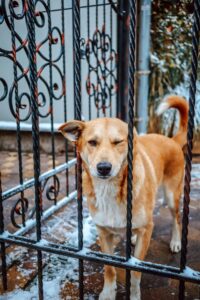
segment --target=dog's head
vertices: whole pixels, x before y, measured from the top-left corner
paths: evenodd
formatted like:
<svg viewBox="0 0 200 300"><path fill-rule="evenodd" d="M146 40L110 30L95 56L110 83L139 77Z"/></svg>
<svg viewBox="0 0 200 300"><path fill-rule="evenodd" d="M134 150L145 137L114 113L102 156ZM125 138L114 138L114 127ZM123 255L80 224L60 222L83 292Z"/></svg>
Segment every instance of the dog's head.
<svg viewBox="0 0 200 300"><path fill-rule="evenodd" d="M70 121L62 125L59 129L64 136L66 138L76 144L77 148L80 153L81 157L90 173L92 177L95 177L105 179L109 179L113 178L118 175L123 166L125 166L127 162L127 146L128 128L127 124L120 120L115 118L101 118L86 122L78 121Z"/></svg>

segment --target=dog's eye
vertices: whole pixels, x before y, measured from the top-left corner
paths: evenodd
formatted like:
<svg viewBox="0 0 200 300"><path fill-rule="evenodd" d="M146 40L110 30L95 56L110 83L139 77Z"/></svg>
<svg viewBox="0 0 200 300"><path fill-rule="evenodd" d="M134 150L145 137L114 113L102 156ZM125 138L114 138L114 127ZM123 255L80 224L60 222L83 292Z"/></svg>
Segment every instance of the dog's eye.
<svg viewBox="0 0 200 300"><path fill-rule="evenodd" d="M93 140L91 140L87 142L89 143L89 144L94 147L97 146L97 141Z"/></svg>
<svg viewBox="0 0 200 300"><path fill-rule="evenodd" d="M123 142L123 140L117 140L112 143L115 145L117 145Z"/></svg>

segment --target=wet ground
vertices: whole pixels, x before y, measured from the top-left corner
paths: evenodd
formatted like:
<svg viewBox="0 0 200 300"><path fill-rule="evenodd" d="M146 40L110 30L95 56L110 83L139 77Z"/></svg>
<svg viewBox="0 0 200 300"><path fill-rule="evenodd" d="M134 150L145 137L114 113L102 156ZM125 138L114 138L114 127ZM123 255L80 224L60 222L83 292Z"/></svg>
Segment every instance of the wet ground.
<svg viewBox="0 0 200 300"><path fill-rule="evenodd" d="M26 249L21 247L12 246L7 248L8 280L8 293L0 294L0 299L4 300L33 299L38 299L37 292L37 264L35 251ZM43 259L44 291L45 299L78 299L78 264L76 260L60 256L45 254L44 252ZM162 192L158 194L154 216L155 227L153 233L150 246L146 260L158 263L162 263L178 267L180 259L180 254L172 254L169 250L169 246L171 226L171 217L167 207L163 200ZM71 201L68 205L42 223L42 238L60 244L77 244L77 206L75 201ZM200 271L200 164L197 159L193 166L192 174L188 245L188 266ZM142 299L155 300L178 299L178 281L159 277L143 273L141 286L142 290ZM97 299L103 284L103 270L101 265L84 262L84 287L85 299ZM0 162L2 174L2 179L3 191L18 184L18 158L16 153L12 153L8 154L4 152L0 156ZM95 227L88 213L86 204L84 201L84 245L98 251L99 247ZM16 202L18 198L14 197L4 202L4 211L5 229L13 232L17 230L13 225L10 218L10 213L13 206ZM33 162L31 154L24 154L23 167L25 179L33 177ZM186 286L186 299L200 299L200 286L189 283ZM41 166L42 172L52 168L51 156L43 154L41 158ZM65 195L66 187L65 172L57 176L60 178L61 190L58 197L58 201ZM125 299L124 284L119 282L117 300ZM75 183L74 174L74 168L69 172L69 181L70 191L72 191ZM33 189L29 189L24 193L28 200L33 207L33 197L34 193ZM56 166L64 162L63 155L56 155ZM47 208L53 204L45 198L45 191L44 193L44 207ZM125 245L121 244L117 251L123 255ZM31 230L26 236L35 238L35 231ZM123 274L120 273L119 279L123 283ZM2 292L2 288L0 284L0 292ZM17 222L20 221L18 216Z"/></svg>

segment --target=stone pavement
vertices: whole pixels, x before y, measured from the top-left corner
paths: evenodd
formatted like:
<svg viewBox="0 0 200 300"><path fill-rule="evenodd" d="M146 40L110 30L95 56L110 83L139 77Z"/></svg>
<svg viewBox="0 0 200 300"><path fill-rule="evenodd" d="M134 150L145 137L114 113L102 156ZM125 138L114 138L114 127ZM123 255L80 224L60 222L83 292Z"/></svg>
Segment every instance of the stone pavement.
<svg viewBox="0 0 200 300"><path fill-rule="evenodd" d="M0 295L0 299L5 300L28 299L37 299L37 265L35 251L20 247L12 246L7 249L8 278L9 280L8 289L8 293ZM76 260L54 255L43 254L43 266L45 299L78 299L78 265ZM146 260L158 263L162 263L178 267L180 259L180 254L174 254L170 253L169 248L171 225L171 217L165 202L163 204L163 198L162 193L158 193L154 215L155 225L148 254ZM75 201L71 201L67 206L42 223L42 238L49 241L62 244L67 243L76 244L77 240L77 206ZM199 218L200 212L200 165L197 160L193 166L191 192L190 217L188 251L188 265L196 270L200 270L200 222ZM155 300L178 299L178 281L148 274L143 274L141 286L142 288L142 299ZM85 299L97 299L103 284L103 274L101 265L93 263L84 262L84 285ZM3 191L18 184L18 158L16 153L12 153L0 152L0 162L2 175ZM86 246L98 251L99 247L94 225L88 213L85 201L84 203L84 242ZM13 232L16 230L13 226L10 220L10 211L17 198L13 197L4 203L5 222L6 230ZM186 299L200 299L200 288L197 284L186 283ZM24 178L31 178L33 175L33 162L31 154L24 153ZM41 166L42 172L52 168L50 155L42 154L41 159ZM65 195L65 178L64 173L59 176L61 184L61 190L59 199ZM125 299L124 285L119 283L117 299ZM74 169L71 169L69 178L70 190L72 192L75 181L74 176ZM33 205L33 188L24 193ZM56 155L56 165L64 162L64 155ZM118 253L124 254L124 249L125 245L121 244L117 250ZM52 203L44 198L44 203L45 209L49 207ZM31 230L26 236L33 238L35 237L35 230ZM120 273L119 279L122 281L123 274ZM2 288L0 284L0 292L2 292Z"/></svg>

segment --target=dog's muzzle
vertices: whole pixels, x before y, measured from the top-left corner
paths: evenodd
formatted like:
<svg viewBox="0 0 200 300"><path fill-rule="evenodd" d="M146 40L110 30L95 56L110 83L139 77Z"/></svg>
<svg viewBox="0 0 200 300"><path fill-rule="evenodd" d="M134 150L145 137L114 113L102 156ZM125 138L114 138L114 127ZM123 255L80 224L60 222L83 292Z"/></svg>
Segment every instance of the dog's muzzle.
<svg viewBox="0 0 200 300"><path fill-rule="evenodd" d="M98 162L97 167L98 175L103 178L105 178L111 175L110 174L112 168L112 164L108 162L104 161L99 163Z"/></svg>

